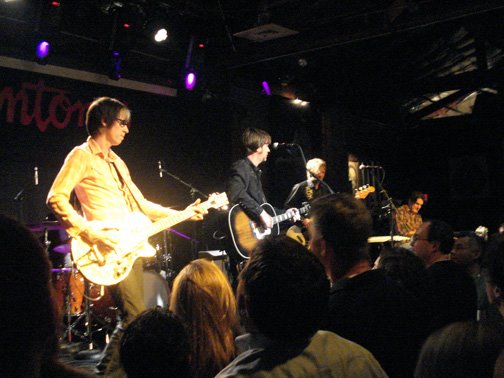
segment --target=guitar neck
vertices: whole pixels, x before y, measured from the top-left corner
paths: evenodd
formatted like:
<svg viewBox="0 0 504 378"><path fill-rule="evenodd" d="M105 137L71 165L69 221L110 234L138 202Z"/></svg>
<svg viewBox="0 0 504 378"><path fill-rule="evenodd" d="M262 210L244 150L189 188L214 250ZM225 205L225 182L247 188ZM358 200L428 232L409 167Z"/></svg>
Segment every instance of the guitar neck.
<svg viewBox="0 0 504 378"><path fill-rule="evenodd" d="M185 209L174 214L159 220L153 223L149 226L145 230L148 236L149 237L154 235L177 224L182 222L192 217L196 214L193 210L189 209ZM212 205L207 201L199 205L207 210L212 206Z"/></svg>
<svg viewBox="0 0 504 378"><path fill-rule="evenodd" d="M287 212L276 216L272 218L273 220L273 224L277 224L282 222L290 218L290 216ZM309 206L305 206L301 208L300 207L299 211L301 215L302 215L306 214L309 208Z"/></svg>
<svg viewBox="0 0 504 378"><path fill-rule="evenodd" d="M288 214L286 213L275 216L275 217L271 218L273 219L273 224L277 224L282 222L290 218Z"/></svg>

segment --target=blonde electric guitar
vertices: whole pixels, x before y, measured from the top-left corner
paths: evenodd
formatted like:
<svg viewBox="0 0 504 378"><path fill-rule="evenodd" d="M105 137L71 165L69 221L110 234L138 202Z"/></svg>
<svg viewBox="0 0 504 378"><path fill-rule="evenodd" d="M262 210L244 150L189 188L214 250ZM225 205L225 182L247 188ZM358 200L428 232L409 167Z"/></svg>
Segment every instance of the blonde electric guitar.
<svg viewBox="0 0 504 378"><path fill-rule="evenodd" d="M128 276L136 259L140 257L153 257L157 251L147 242L149 237L186 220L194 216L195 212L190 209L186 209L152 223L143 213L134 212L120 222L110 223L99 221L90 222L95 229L118 231L119 245L112 251L101 251L96 245L92 245L80 238L74 238L71 243L72 258L77 267L86 279L98 285L110 285L117 284ZM207 201L199 205L205 209L220 208L229 204L226 193L211 195Z"/></svg>

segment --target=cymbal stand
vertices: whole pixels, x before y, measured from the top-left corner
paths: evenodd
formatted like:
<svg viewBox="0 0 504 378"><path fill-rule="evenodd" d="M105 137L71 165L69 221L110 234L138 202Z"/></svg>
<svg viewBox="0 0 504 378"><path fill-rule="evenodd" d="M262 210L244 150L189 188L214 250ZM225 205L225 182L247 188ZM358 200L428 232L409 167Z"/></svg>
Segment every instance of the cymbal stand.
<svg viewBox="0 0 504 378"><path fill-rule="evenodd" d="M78 352L74 359L85 360L89 359L93 360L98 359L102 351L102 350L96 347L93 341L93 334L109 327L105 321L95 314L92 309L93 305L90 298L90 288L91 282L84 278L84 311L74 323L74 327L81 319L85 319L85 331L82 336L86 339L85 343L87 343L87 349ZM96 322L99 328L95 329L92 329L94 322ZM103 291L100 295L103 296Z"/></svg>
<svg viewBox="0 0 504 378"><path fill-rule="evenodd" d="M63 335L63 339L67 339L68 343L72 343L72 335L74 334L79 337L83 337L83 334L76 329L77 326L81 320L84 316L84 313L78 316L78 318L72 322L72 292L70 283L71 281L71 275L75 274L76 270L74 268L63 268L63 274L68 269L69 271L69 275L67 279L65 293L65 316L67 321L67 325L65 331Z"/></svg>
<svg viewBox="0 0 504 378"><path fill-rule="evenodd" d="M172 236L169 230L163 230L163 251L161 255L161 270L164 270L165 276L166 281L170 283L176 276L176 272L173 268L173 249Z"/></svg>

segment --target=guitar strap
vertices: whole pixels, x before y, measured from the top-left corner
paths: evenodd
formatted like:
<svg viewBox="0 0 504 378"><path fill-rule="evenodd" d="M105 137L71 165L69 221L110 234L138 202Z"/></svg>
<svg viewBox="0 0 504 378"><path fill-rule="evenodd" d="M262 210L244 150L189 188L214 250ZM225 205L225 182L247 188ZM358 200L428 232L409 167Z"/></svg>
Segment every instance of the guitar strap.
<svg viewBox="0 0 504 378"><path fill-rule="evenodd" d="M141 209L140 203L133 193L128 183L124 178L124 176L121 172L115 161L111 161L112 164L120 180L123 185L127 190L126 194L127 198L126 199L132 211Z"/></svg>

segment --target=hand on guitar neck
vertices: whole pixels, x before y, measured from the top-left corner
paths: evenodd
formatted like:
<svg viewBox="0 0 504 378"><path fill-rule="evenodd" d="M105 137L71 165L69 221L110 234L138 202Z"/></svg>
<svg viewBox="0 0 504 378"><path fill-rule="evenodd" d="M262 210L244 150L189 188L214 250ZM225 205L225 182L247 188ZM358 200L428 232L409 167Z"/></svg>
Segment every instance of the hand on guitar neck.
<svg viewBox="0 0 504 378"><path fill-rule="evenodd" d="M270 229L274 226L274 221L272 217L271 217L264 209L260 215L260 220L263 226ZM287 214L289 220L293 222L299 221L301 218L301 216L298 208L291 208L287 210L286 210L285 214Z"/></svg>

